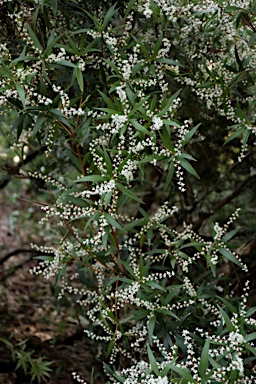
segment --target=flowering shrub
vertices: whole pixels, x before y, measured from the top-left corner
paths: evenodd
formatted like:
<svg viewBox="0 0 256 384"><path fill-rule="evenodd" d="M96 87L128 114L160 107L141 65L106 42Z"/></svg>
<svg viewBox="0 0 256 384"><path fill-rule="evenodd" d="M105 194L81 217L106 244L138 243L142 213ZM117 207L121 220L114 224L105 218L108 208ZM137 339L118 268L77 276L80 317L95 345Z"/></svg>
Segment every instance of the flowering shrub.
<svg viewBox="0 0 256 384"><path fill-rule="evenodd" d="M52 205L42 206L44 216L41 223L48 221L60 231L50 244L32 246L46 254L31 272L49 278L56 275L60 298L72 293L91 325L84 331L99 343L105 370L111 383L254 383L256 374L253 367L256 354L254 308L248 307L249 282L245 279L242 298L228 281L230 275L226 267L240 268L245 277L249 269L228 243L237 232L233 225L240 209L235 209L224 224L212 224L212 233L206 236L203 222L240 193L241 189L222 200L212 189L222 182L227 187L230 182L226 176L244 159L244 166L250 177L254 176L247 159L253 159L255 134L255 77L256 5L251 1L200 1L132 0L111 5L108 1L91 2L75 1L13 1L1 1L3 25L1 48L1 90L0 103L3 113L11 108L18 114L12 129L17 132L17 140L13 145L22 159L24 146L43 146L46 171L41 174L38 169L26 169L29 178L43 180L47 185L52 201ZM214 159L211 172L206 164L212 151ZM74 380L84 382L77 373L73 373ZM212 180L206 172L215 174ZM244 178L237 175L236 181Z"/></svg>

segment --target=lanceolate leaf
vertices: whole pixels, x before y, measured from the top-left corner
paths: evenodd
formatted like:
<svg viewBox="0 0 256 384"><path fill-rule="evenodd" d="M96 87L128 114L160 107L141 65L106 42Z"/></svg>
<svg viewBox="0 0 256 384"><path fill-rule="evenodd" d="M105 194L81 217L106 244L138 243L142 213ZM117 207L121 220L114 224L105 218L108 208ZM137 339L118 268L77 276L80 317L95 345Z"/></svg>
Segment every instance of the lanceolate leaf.
<svg viewBox="0 0 256 384"><path fill-rule="evenodd" d="M186 160L181 156L179 156L178 159L180 161L180 165L190 173L197 178L200 179L200 177L196 171L188 161Z"/></svg>
<svg viewBox="0 0 256 384"><path fill-rule="evenodd" d="M151 349L149 345L147 345L147 348L149 360L151 365L152 369L157 376L160 375L160 374L156 360Z"/></svg>
<svg viewBox="0 0 256 384"><path fill-rule="evenodd" d="M242 265L232 253L227 249L222 247L218 247L218 251L225 257L242 268L243 267Z"/></svg>
<svg viewBox="0 0 256 384"><path fill-rule="evenodd" d="M233 324L230 319L226 312L218 305L218 307L224 320L229 331L230 332L234 332L236 330L234 325Z"/></svg>
<svg viewBox="0 0 256 384"><path fill-rule="evenodd" d="M86 182L101 182L106 181L109 179L100 175L91 175L89 176L85 176L78 179L74 181L75 183Z"/></svg>
<svg viewBox="0 0 256 384"><path fill-rule="evenodd" d="M132 191L128 189L118 182L115 183L117 187L120 191L121 192L129 197L134 200L138 202L143 204L143 201L138 198Z"/></svg>
<svg viewBox="0 0 256 384"><path fill-rule="evenodd" d="M119 229L122 230L122 228L112 216L106 212L103 213L105 214L103 214L107 222L114 227Z"/></svg>
<svg viewBox="0 0 256 384"><path fill-rule="evenodd" d="M16 88L18 93L24 109L25 109L26 104L26 100L24 88L18 83L16 83Z"/></svg>
<svg viewBox="0 0 256 384"><path fill-rule="evenodd" d="M36 48L40 50L41 52L42 48L42 47L38 39L33 31L29 25L26 27L28 28L28 32L35 47Z"/></svg>
<svg viewBox="0 0 256 384"><path fill-rule="evenodd" d="M201 353L200 363L199 365L199 369L200 377L203 378L204 378L206 371L208 367L208 363L209 361L208 359L209 355L209 351L210 343L208 339L205 342L205 344Z"/></svg>

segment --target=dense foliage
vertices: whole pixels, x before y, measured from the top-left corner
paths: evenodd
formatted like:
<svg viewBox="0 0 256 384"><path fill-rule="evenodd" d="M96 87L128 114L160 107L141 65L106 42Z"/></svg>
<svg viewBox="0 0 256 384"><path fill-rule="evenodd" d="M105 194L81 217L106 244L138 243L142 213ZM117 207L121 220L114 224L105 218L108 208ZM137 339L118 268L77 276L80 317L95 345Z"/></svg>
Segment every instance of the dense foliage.
<svg viewBox="0 0 256 384"><path fill-rule="evenodd" d="M52 204L41 206L45 213L41 223L49 222L54 233L49 243L32 245L44 254L32 273L41 274L47 279L55 275L60 299L71 294L81 306L81 315L91 321L85 331L98 343L105 371L111 383L253 383L255 379L255 308L248 305L250 273L243 257L249 254L233 251L242 242L234 223L241 208L239 225L244 226L244 238L248 239L253 233L255 207L247 203L256 195L251 186L255 176L255 127L256 5L253 1L198 0L184 1L157 0L103 1L12 0L1 2L1 75L0 103L4 117L11 111L16 117L11 130L17 134L11 148L19 155L19 165L5 164L7 175L21 175L35 181L49 192ZM78 382L83 382L78 373L73 375ZM228 243L235 236L235 244Z"/></svg>

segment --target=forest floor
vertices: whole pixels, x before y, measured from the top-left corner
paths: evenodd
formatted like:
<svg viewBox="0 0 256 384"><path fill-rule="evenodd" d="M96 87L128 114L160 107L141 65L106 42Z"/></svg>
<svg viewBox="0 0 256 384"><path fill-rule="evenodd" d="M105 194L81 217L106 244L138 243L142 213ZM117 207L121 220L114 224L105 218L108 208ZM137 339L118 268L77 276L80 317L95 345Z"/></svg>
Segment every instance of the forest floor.
<svg viewBox="0 0 256 384"><path fill-rule="evenodd" d="M35 362L38 357L42 357L46 361L52 361L50 377L40 383L59 384L74 383L71 373L75 371L89 383L92 369L94 366L94 384L104 383L105 379L98 373L103 369L97 356L97 348L92 341L86 337L75 304L70 301L60 304L56 297L54 284L54 280L48 281L29 272L39 261L35 259L36 253L31 249L30 242L40 244L44 235L39 228L38 221L42 215L40 206L27 201L26 190L13 193L9 186L0 192L0 295L1 299L0 306L0 338L6 340L11 343L16 354L16 358L13 362L10 346L0 340L0 384L37 383L37 379L33 382L30 375L26 376L23 369L15 369L18 362L17 357L19 352L23 356L33 351L31 355ZM24 344L24 351L21 350ZM27 363L29 368L29 359Z"/></svg>

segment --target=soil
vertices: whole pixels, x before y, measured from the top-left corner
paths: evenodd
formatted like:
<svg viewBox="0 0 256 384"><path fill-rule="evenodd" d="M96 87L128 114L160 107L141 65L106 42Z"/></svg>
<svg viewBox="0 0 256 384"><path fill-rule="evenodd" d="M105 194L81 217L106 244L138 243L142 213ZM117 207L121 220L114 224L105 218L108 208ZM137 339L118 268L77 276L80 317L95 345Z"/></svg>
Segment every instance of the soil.
<svg viewBox="0 0 256 384"><path fill-rule="evenodd" d="M10 189L15 186L11 185L0 191L0 204L1 210L0 225L0 338L12 343L14 351L21 352L23 341L25 352L33 351L31 355L34 360L41 356L44 361L52 361L50 377L41 381L41 383L58 384L75 383L71 375L75 370L86 382L90 382L91 373L94 366L94 384L106 383L106 379L100 373L102 369L101 361L97 356L97 347L94 342L88 339L83 331L83 327L75 304L68 300L63 304L58 301L55 294L54 280L48 281L29 272L31 268L38 264L38 260L34 259L35 251L30 247L31 242L42 244L45 234L40 232L38 222L41 216L40 206L28 200L26 189L22 192L15 193ZM16 369L17 358L13 360L10 348L0 339L0 384L38 383L32 380L31 375L25 375L23 368Z"/></svg>

